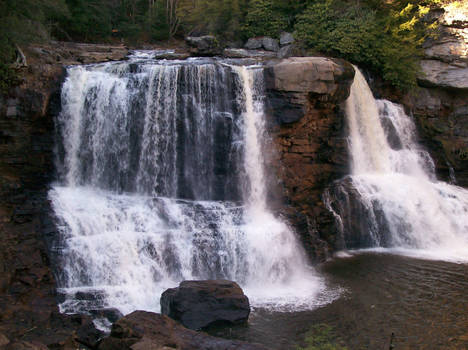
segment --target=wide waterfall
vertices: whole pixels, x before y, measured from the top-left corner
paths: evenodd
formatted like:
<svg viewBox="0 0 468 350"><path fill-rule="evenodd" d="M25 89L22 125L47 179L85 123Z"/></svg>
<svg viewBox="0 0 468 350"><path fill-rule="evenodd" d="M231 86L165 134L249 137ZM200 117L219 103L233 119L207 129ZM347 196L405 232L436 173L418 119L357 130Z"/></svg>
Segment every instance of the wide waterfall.
<svg viewBox="0 0 468 350"><path fill-rule="evenodd" d="M85 312L92 309L114 307L125 313L138 309L158 311L161 292L183 280L224 278L237 281L244 289L253 305L277 308L309 308L329 300L322 281L307 264L303 253L289 226L270 212L267 206L263 151L262 146L267 138L263 110L265 99L262 68L258 66L243 66L216 59L191 59L187 61L159 61L137 56L127 61L69 68L62 92L62 111L57 121L58 136L57 161L59 180L49 193L60 234L53 247L56 253L58 286L65 299L60 306L63 312Z"/></svg>
<svg viewBox="0 0 468 350"><path fill-rule="evenodd" d="M414 123L401 106L385 100L375 100L365 79L356 67L356 75L346 107L350 135L351 175L335 183L325 194L325 201L335 216L342 235L340 244L342 248L387 247L399 252L431 258L458 261L468 261L468 191L436 180L434 164L430 156L417 142L416 132Z"/></svg>

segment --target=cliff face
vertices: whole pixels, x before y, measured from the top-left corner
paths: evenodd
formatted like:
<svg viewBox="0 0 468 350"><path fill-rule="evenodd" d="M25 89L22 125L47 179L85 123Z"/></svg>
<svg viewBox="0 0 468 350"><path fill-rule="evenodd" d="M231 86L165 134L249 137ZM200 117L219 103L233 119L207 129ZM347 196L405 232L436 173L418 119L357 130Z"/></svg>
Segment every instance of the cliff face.
<svg viewBox="0 0 468 350"><path fill-rule="evenodd" d="M404 97L403 102L413 113L419 128L421 140L430 151L436 163L438 174L442 180L455 181L459 186L468 187L468 6L458 7L452 5L444 8L433 11L430 15L438 22L438 37L429 40L424 44L425 56L421 62L421 72L418 82L419 88Z"/></svg>
<svg viewBox="0 0 468 350"><path fill-rule="evenodd" d="M29 65L20 72L24 78L23 83L0 100L0 265L0 339L6 338L12 344L14 340L43 339L45 344L62 343L69 337L70 331L80 325L84 320L72 320L67 316L58 314L58 309L55 297L55 284L44 239L47 233L56 230L48 219L47 186L53 179L54 117L60 110L60 90L65 65L83 62L88 63L114 59L123 59L129 51L124 48L104 46L54 43L44 46L31 47L25 50Z"/></svg>
<svg viewBox="0 0 468 350"><path fill-rule="evenodd" d="M354 76L354 68L346 61L317 57L305 58L291 58L266 68L266 82L269 107L268 112L274 143L276 147L276 167L275 172L283 190L283 205L279 210L295 228L311 258L317 261L321 261L327 258L333 249L335 241L334 221L332 215L324 206L322 196L324 190L328 184L348 173L348 157L345 126L346 122L341 104L347 99Z"/></svg>

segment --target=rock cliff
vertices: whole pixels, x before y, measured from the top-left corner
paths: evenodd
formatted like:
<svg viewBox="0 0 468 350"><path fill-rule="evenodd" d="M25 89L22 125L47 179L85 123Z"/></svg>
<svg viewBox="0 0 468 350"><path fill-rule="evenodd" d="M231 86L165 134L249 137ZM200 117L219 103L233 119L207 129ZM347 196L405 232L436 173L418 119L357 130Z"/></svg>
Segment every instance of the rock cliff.
<svg viewBox="0 0 468 350"><path fill-rule="evenodd" d="M0 242L0 339L3 334L12 347L15 340L27 341L33 339L47 345L54 344L65 344L72 331L81 328L83 321L76 322L64 315L58 314L54 277L49 267L50 263L44 238L56 229L48 219L47 187L53 178L54 117L60 110L60 90L65 65L123 59L129 52L125 47L66 43L53 43L46 45L30 47L25 50L29 66L22 69L23 82L6 96L0 98L0 230L2 236Z"/></svg>
<svg viewBox="0 0 468 350"><path fill-rule="evenodd" d="M403 102L413 113L418 124L422 141L430 151L435 161L439 176L444 180L455 182L464 187L468 187L468 5L462 4L457 5L453 4L440 9L434 10L428 15L438 22L438 36L427 40L424 45L425 56L421 61L421 72L418 82L420 86L403 98Z"/></svg>
<svg viewBox="0 0 468 350"><path fill-rule="evenodd" d="M342 104L347 99L354 76L354 68L345 61L319 57L288 58L280 62L271 62L265 71L268 101L269 107L267 111L270 120L273 142L276 146L276 161L271 163L277 165L275 173L283 190L283 199L279 210L295 228L311 258L317 261L321 261L327 258L334 247L335 235L332 216L324 206L322 196L325 187L334 180L344 176L348 171L348 158L346 136L346 125Z"/></svg>

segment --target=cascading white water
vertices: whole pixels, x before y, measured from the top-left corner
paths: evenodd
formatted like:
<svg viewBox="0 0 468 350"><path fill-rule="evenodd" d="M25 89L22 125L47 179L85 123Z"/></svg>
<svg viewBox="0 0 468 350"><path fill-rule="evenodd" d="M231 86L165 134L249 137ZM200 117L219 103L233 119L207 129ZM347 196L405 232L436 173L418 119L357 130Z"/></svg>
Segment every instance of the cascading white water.
<svg viewBox="0 0 468 350"><path fill-rule="evenodd" d="M221 278L235 280L242 286L254 306L286 307L294 309L307 308L329 301L334 293L324 294L324 283L307 264L302 251L289 227L269 212L266 201L265 175L263 169L262 139L265 132L263 116L263 73L261 67L237 67L213 60L175 61L144 60L69 68L62 92L63 110L57 123L61 138L57 163L62 182L54 186L49 194L57 219L60 235L55 246L58 264L57 280L65 299L61 306L62 312L74 312L114 306L124 313L139 309L158 311L160 293L183 280Z"/></svg>
<svg viewBox="0 0 468 350"><path fill-rule="evenodd" d="M350 147L352 170L350 179L337 184L334 195L337 199L334 206L330 206L338 220L344 235L343 240L356 235L356 229L366 236L366 246L395 248L403 252L429 257L459 261L468 261L468 190L436 180L434 165L430 155L417 144L414 123L405 113L402 107L385 100L375 100L364 77L356 67L356 75L346 107L350 132ZM353 224L353 220L360 221L359 225ZM326 202L331 203L330 197Z"/></svg>

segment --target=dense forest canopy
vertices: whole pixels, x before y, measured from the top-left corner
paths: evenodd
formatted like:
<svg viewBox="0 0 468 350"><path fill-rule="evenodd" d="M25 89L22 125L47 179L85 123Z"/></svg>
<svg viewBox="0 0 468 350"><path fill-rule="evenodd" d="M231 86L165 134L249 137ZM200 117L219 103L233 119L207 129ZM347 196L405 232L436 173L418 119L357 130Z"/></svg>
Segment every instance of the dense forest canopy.
<svg viewBox="0 0 468 350"><path fill-rule="evenodd" d="M293 31L303 47L311 53L324 53L344 58L369 68L397 87L405 89L415 84L417 69L416 59L420 54L421 43L431 32L432 23L424 19L431 6L448 1L440 0L0 0L0 72L3 78L10 77L9 64L15 60L16 45L53 38L59 40L93 42L121 42L132 45L155 42L188 35L215 34L223 42L239 42L249 37L266 35L276 37L283 31Z"/></svg>

